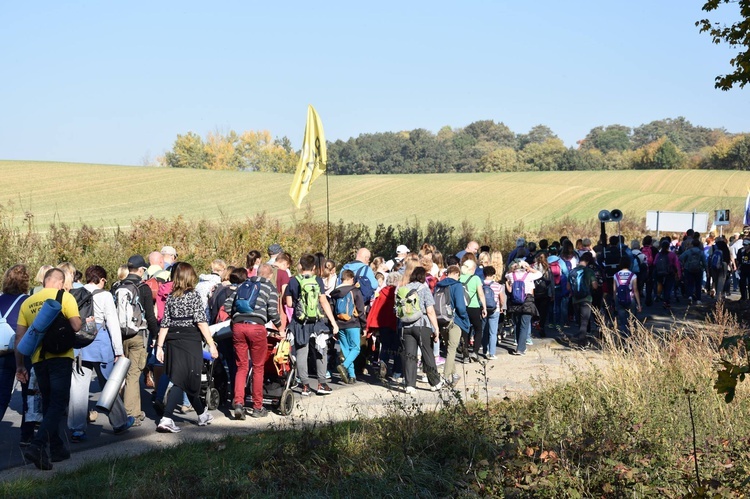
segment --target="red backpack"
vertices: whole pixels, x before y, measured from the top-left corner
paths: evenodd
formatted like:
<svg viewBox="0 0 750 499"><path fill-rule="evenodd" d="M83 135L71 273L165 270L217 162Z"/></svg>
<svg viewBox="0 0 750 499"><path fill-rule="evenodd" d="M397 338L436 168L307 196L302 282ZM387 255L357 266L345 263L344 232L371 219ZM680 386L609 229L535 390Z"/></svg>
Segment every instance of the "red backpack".
<svg viewBox="0 0 750 499"><path fill-rule="evenodd" d="M557 286L561 284L561 280L562 274L560 264L560 260L558 259L553 262L549 263L549 268L551 273L553 277L554 283Z"/></svg>

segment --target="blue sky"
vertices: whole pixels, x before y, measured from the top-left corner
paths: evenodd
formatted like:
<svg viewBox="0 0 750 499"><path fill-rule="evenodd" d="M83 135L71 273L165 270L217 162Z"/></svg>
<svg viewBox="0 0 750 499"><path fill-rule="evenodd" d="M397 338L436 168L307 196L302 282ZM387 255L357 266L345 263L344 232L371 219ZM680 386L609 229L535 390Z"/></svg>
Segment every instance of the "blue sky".
<svg viewBox="0 0 750 499"><path fill-rule="evenodd" d="M697 0L568 1L408 2L126 2L2 2L0 14L0 159L51 160L135 165L170 150L177 134L257 130L269 130L274 137L288 136L297 149L301 144L307 103L316 106L330 141L368 133L423 128L436 132L443 126L462 127L481 118L502 121L517 133L526 133L533 125L546 124L570 147L594 126L616 124L635 126L657 119L684 116L697 126L724 127L731 132L750 131L750 89L724 92L714 89L714 76L728 72L732 49L712 43L707 34L699 34L693 22L705 16ZM734 5L723 7L717 19L732 20Z"/></svg>

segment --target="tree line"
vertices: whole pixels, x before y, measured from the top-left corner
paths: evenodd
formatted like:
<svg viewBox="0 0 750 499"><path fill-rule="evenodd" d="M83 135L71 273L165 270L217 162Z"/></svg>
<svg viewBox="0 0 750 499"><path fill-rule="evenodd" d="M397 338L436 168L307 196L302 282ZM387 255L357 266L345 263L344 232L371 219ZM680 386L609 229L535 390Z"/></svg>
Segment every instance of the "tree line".
<svg viewBox="0 0 750 499"><path fill-rule="evenodd" d="M574 147L566 147L553 131L545 125L537 125L525 134L514 133L505 123L489 120L476 121L463 128L442 127L436 134L422 128L409 131L365 134L343 141L328 142L328 169L331 174L400 174L423 173L613 170L636 169L746 169L750 163L750 134L732 134L721 128L709 128L693 125L683 117L658 120L633 128L617 124L595 127ZM288 138L272 139L269 131L236 133L232 131L228 134L211 133L205 140L192 132L178 136L172 149L161 161L165 166L176 167L260 171L289 173L295 170L298 157Z"/></svg>

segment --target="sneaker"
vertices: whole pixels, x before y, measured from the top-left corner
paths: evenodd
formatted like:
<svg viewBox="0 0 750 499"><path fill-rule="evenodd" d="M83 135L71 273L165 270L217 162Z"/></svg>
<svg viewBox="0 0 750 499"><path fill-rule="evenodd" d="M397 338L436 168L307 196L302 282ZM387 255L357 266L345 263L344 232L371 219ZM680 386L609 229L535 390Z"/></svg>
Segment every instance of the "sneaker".
<svg viewBox="0 0 750 499"><path fill-rule="evenodd" d="M405 393L411 395L415 394L416 392L416 388L414 387L409 386L405 388Z"/></svg>
<svg viewBox="0 0 750 499"><path fill-rule="evenodd" d="M520 352L516 350L510 352L510 355L518 356L522 356L525 355L525 352Z"/></svg>
<svg viewBox="0 0 750 499"><path fill-rule="evenodd" d="M251 417L256 418L262 418L267 416L268 414L268 410L264 407L260 407L262 408L253 408L251 415Z"/></svg>
<svg viewBox="0 0 750 499"><path fill-rule="evenodd" d="M162 417L159 422L157 428L157 432L168 433L179 433L182 429L175 425L174 421L170 418Z"/></svg>
<svg viewBox="0 0 750 499"><path fill-rule="evenodd" d="M207 407L199 417L198 420L198 425L201 426L206 426L212 423L214 419L214 418L209 412Z"/></svg>
<svg viewBox="0 0 750 499"><path fill-rule="evenodd" d="M443 380L441 379L438 384L430 387L430 389L432 392L436 392L443 388L444 384Z"/></svg>
<svg viewBox="0 0 750 499"><path fill-rule="evenodd" d="M330 381L332 378L330 371L326 371L326 375L325 376L327 381Z"/></svg>
<svg viewBox="0 0 750 499"><path fill-rule="evenodd" d="M244 407L240 404L235 404L233 408L235 421L236 420L245 420L245 414Z"/></svg>
<svg viewBox="0 0 750 499"><path fill-rule="evenodd" d="M87 438L85 431L73 431L71 437L71 442L75 443L79 443L85 441Z"/></svg>
<svg viewBox="0 0 750 499"><path fill-rule="evenodd" d="M54 463L55 462L60 462L65 460L70 459L71 455L70 451L66 447L62 446L50 452L50 461Z"/></svg>
<svg viewBox="0 0 750 499"><path fill-rule="evenodd" d="M461 378L461 376L457 374L453 374L451 377L451 385L455 385Z"/></svg>
<svg viewBox="0 0 750 499"><path fill-rule="evenodd" d="M331 388L325 383L320 383L318 384L317 393L318 395L322 395L331 394L332 392Z"/></svg>
<svg viewBox="0 0 750 499"><path fill-rule="evenodd" d="M704 303L700 300L698 300L694 303L697 305L701 305Z"/></svg>
<svg viewBox="0 0 750 499"><path fill-rule="evenodd" d="M490 354L486 356L487 360L496 360L497 358L497 356L492 354Z"/></svg>
<svg viewBox="0 0 750 499"><path fill-rule="evenodd" d="M427 383L429 382L428 378L426 374L423 374L417 378L417 381L423 383Z"/></svg>
<svg viewBox="0 0 750 499"><path fill-rule="evenodd" d="M131 416L128 416L125 423L123 425L113 428L115 436L116 435L118 435L126 431L133 426L135 422L135 418Z"/></svg>
<svg viewBox="0 0 750 499"><path fill-rule="evenodd" d="M530 336L528 339L527 337L526 344L528 346L532 346L533 344L532 338Z"/></svg>
<svg viewBox="0 0 750 499"><path fill-rule="evenodd" d="M47 452L46 447L42 448L35 444L31 444L23 450L23 455L24 459L34 464L39 470L51 470L52 466L49 454Z"/></svg>
<svg viewBox="0 0 750 499"><path fill-rule="evenodd" d="M435 356L435 362L436 366L444 365L446 361L446 359L445 358L441 356L437 356L436 358Z"/></svg>
<svg viewBox="0 0 750 499"><path fill-rule="evenodd" d="M357 382L357 378L355 377L350 377L348 383L349 384L356 384Z"/></svg>
<svg viewBox="0 0 750 499"><path fill-rule="evenodd" d="M338 364L337 369L343 383L349 383L349 377L347 369L342 365L344 364Z"/></svg>
<svg viewBox="0 0 750 499"><path fill-rule="evenodd" d="M303 396L307 396L311 395L312 391L309 385L307 384L303 385L302 386L301 391L301 395Z"/></svg>

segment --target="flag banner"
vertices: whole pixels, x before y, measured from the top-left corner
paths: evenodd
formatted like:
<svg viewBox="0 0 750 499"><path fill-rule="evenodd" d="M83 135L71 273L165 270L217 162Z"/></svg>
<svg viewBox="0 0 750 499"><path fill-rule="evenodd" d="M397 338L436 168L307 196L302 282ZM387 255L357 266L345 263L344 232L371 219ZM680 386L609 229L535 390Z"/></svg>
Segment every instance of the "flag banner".
<svg viewBox="0 0 750 499"><path fill-rule="evenodd" d="M289 194L296 207L300 208L302 200L309 193L311 184L326 170L327 152L323 128L319 117L313 106L309 104L303 143L299 162Z"/></svg>
<svg viewBox="0 0 750 499"><path fill-rule="evenodd" d="M748 190L748 195L746 199L745 211L744 218L744 222L743 220L744 225L750 225L750 187Z"/></svg>

